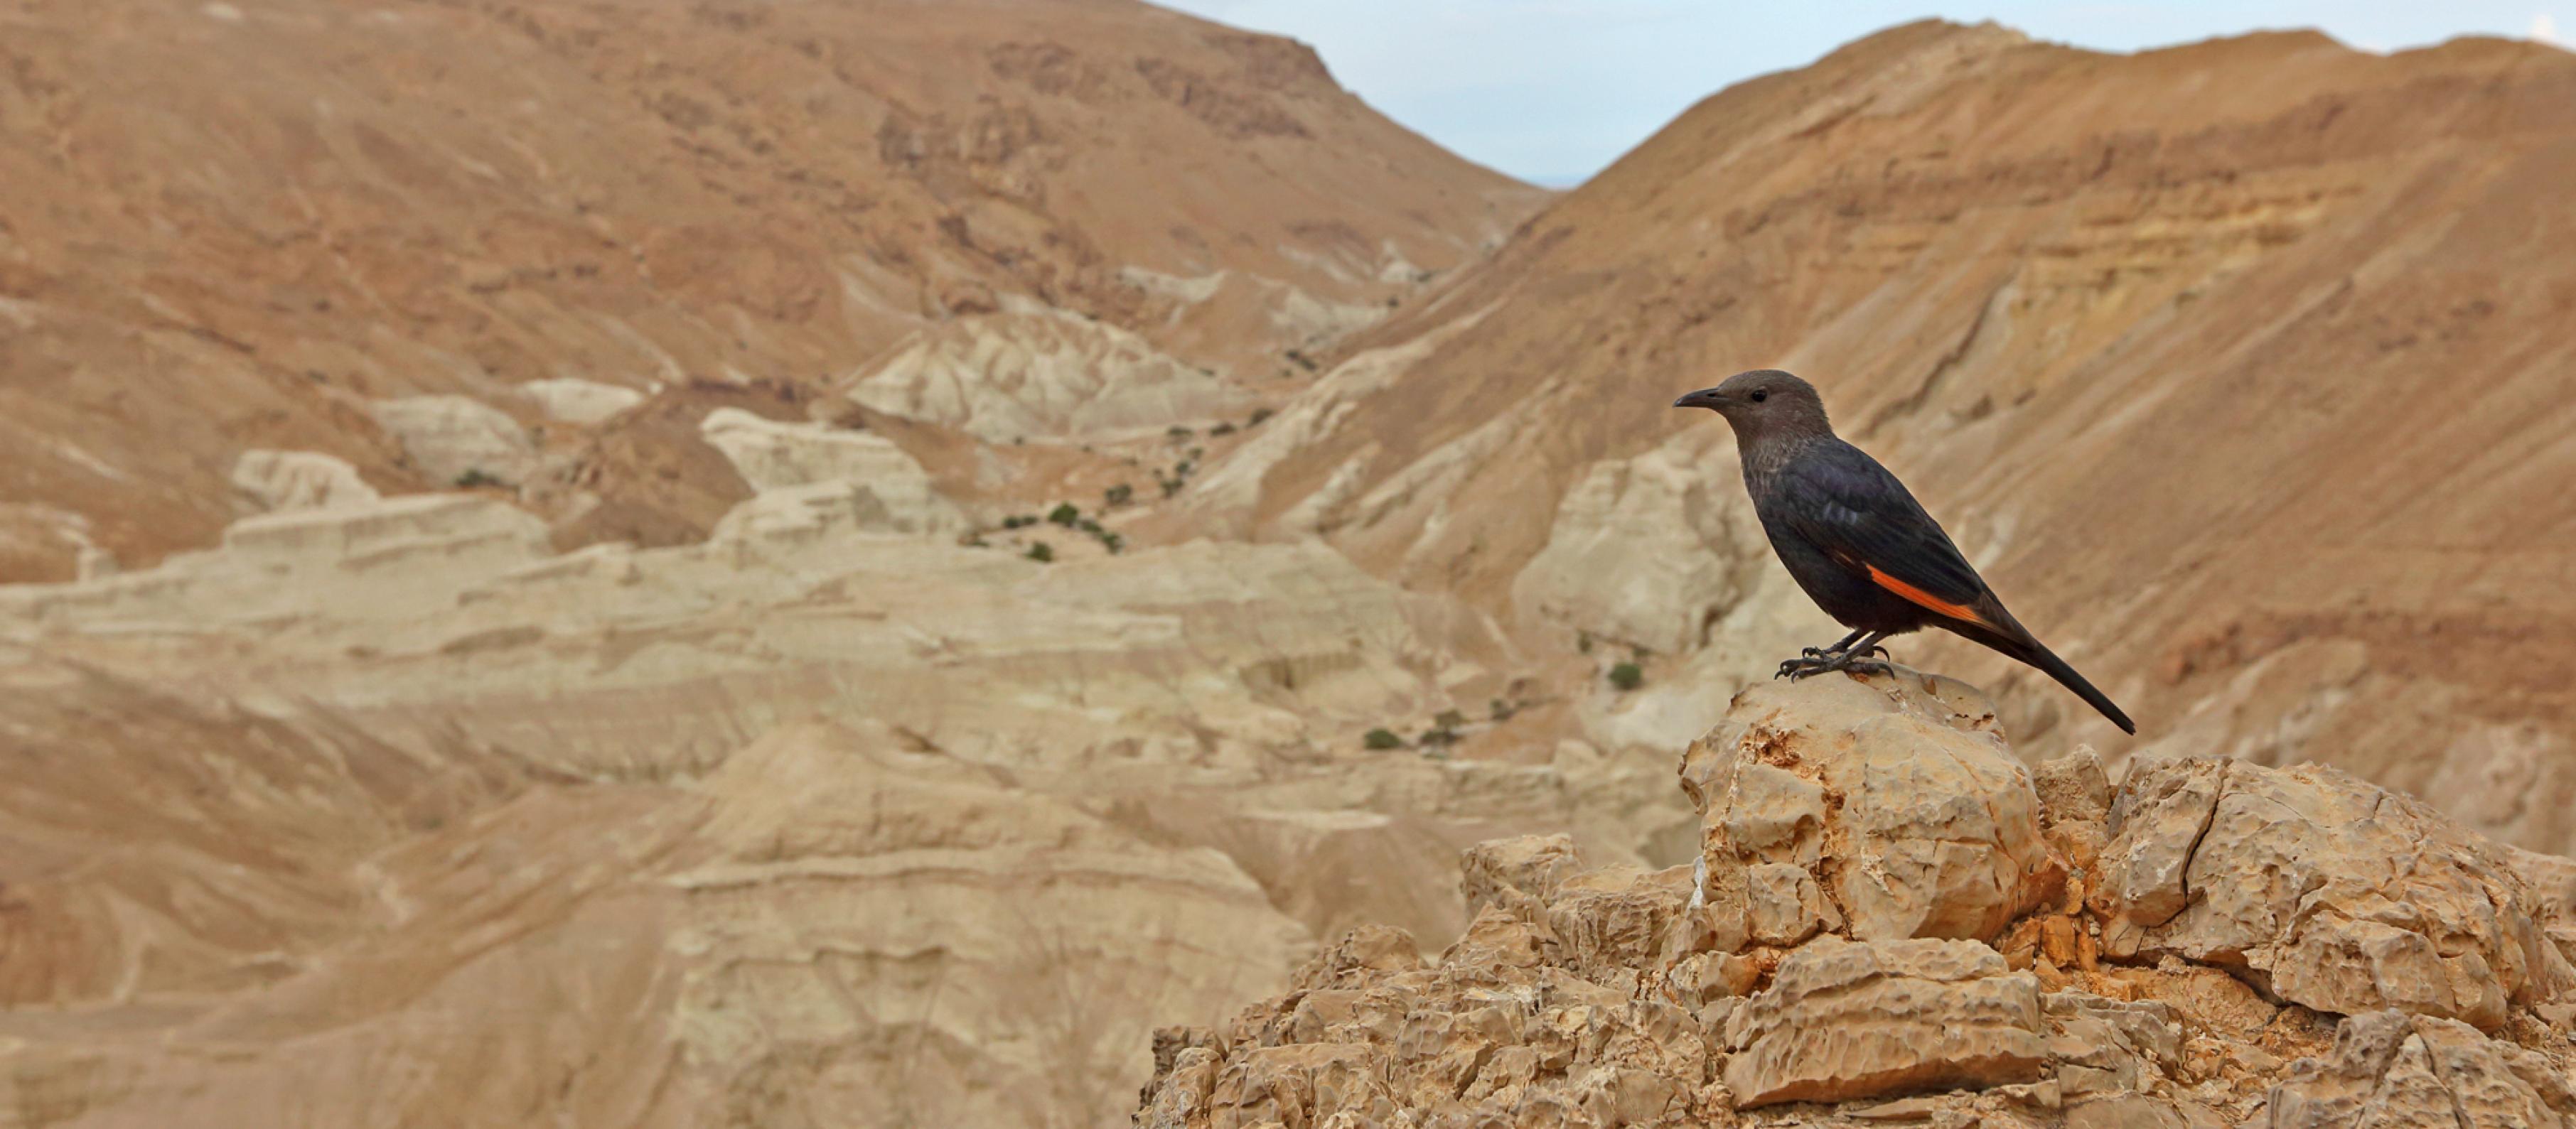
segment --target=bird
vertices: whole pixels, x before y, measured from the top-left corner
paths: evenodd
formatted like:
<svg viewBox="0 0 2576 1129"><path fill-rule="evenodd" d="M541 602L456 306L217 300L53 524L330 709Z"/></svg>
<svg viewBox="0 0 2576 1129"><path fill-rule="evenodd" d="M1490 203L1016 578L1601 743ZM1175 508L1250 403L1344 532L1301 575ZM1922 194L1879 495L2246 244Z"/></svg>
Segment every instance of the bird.
<svg viewBox="0 0 2576 1129"><path fill-rule="evenodd" d="M1766 368L1733 375L1718 385L1679 396L1673 407L1711 409L1725 418L1736 436L1744 482L1773 551L1804 592L1852 633L1828 648L1810 648L1782 663L1774 677L1798 678L1835 671L1886 670L1869 657L1885 655L1881 640L1930 627L1947 630L2043 671L2128 733L2136 733L2134 723L2115 703L2043 644L2013 616L1939 525L1895 476L1872 457L1835 434L1817 389L1792 373Z"/></svg>

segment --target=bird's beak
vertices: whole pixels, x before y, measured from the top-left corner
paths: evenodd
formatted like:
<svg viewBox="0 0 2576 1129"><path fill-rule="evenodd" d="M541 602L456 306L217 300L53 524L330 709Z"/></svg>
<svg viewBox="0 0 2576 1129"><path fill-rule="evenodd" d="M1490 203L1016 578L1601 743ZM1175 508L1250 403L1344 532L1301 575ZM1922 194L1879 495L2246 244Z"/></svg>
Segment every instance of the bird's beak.
<svg viewBox="0 0 2576 1129"><path fill-rule="evenodd" d="M1678 408L1705 408L1717 411L1726 402L1726 398L1715 387L1687 393L1674 401L1672 406Z"/></svg>

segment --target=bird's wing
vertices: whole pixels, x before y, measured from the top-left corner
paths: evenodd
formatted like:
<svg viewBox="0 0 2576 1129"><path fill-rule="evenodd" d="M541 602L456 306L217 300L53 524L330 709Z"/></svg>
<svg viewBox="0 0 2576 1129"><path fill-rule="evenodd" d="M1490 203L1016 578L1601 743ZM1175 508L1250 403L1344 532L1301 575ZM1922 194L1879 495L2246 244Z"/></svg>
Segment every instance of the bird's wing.
<svg viewBox="0 0 2576 1129"><path fill-rule="evenodd" d="M2002 629L2010 616L1985 610L1994 603L1984 582L1939 526L1893 475L1859 449L1836 443L1795 459L1782 469L1776 481L1789 522L1804 539L1893 594L1945 617Z"/></svg>

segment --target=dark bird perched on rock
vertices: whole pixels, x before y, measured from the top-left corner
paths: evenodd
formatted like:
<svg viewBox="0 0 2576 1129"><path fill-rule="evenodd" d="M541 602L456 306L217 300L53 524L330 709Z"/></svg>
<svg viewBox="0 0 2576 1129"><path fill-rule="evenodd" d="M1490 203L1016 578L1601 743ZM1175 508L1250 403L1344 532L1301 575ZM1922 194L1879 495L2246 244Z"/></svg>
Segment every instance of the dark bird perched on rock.
<svg viewBox="0 0 2576 1129"><path fill-rule="evenodd" d="M1930 627L1946 629L2045 672L2130 734L2135 726L2116 704L2042 644L2014 618L1942 530L1895 476L1867 454L1836 437L1816 389L1784 370L1757 370L1734 375L1717 387L1682 395L1673 406L1710 408L1725 417L1736 434L1745 483L1773 549L1798 584L1821 608L1853 632L1838 643L1784 662L1777 674L1795 678L1838 670L1884 669L1868 656L1882 654L1881 639Z"/></svg>

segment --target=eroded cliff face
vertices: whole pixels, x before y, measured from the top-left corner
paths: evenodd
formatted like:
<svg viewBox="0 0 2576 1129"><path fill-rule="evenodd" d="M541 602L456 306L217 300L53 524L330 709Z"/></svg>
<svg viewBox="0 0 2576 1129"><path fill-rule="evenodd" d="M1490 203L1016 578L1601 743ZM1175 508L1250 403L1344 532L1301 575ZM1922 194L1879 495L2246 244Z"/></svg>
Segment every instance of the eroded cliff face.
<svg viewBox="0 0 2576 1129"><path fill-rule="evenodd" d="M2575 353L2576 254L2559 187L2576 174L2576 57L2546 45L2474 39L2381 57L2307 33L2260 35L2116 57L2032 41L2007 29L1924 23L1870 36L1815 63L1718 93L1536 218L1487 266L1352 341L1338 367L1281 412L1303 437L1230 453L1188 495L1202 519L1276 537L1323 535L1374 572L1492 609L1538 652L1571 659L1579 640L1647 650L1648 689L1619 714L1585 718L1587 738L1610 747L1669 749L1712 724L1732 688L1838 633L1777 569L1748 510L1725 425L1669 402L1742 369L1785 366L1819 385L1843 435L1888 463L1943 521L2019 616L2143 721L2134 745L2038 676L1950 637L1899 640L1900 656L1990 685L2033 756L2094 740L2114 762L2134 749L2327 762L2443 802L2473 825L2536 848L2570 849L2576 710L2564 637L2576 622Z"/></svg>
<svg viewBox="0 0 2576 1129"><path fill-rule="evenodd" d="M2001 736L1991 702L1968 685L1903 669L1752 687L1681 760L1679 781L1702 817L1700 858L1668 870L1588 869L1564 835L1485 842L1464 854L1461 888L1478 913L1463 938L1430 960L1399 929L1356 928L1305 964L1286 993L1253 1005L1224 1027L1165 1029L1137 1123L1157 1129L1251 1126L1681 1125L2344 1126L2382 1125L2557 1126L2576 1118L2568 1039L2576 1027L2576 937L2563 905L2570 864L2492 843L2412 799L2325 767L2278 769L2208 756L2138 760L2115 787L2089 748L2029 769Z"/></svg>

